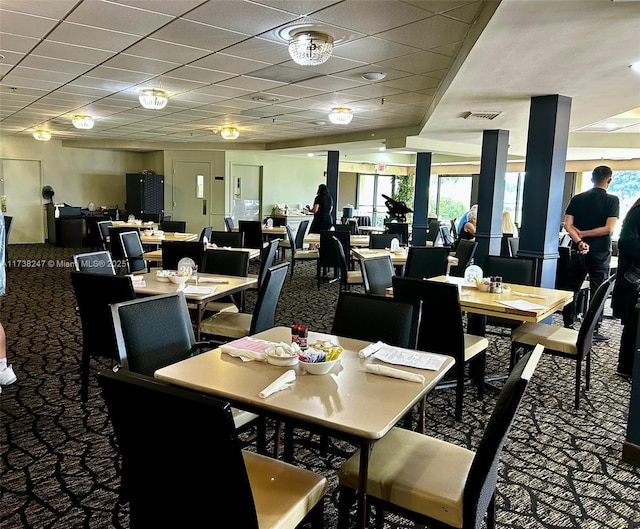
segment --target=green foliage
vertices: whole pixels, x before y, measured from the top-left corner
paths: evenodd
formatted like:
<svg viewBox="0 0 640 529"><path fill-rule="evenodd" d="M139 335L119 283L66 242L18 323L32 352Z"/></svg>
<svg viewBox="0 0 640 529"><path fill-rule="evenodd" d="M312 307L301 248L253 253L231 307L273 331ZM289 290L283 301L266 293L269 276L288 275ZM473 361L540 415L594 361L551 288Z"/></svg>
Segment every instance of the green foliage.
<svg viewBox="0 0 640 529"><path fill-rule="evenodd" d="M392 198L397 201L403 201L409 208L413 209L414 194L415 186L413 173L402 176L396 176L396 184L394 187L394 192Z"/></svg>

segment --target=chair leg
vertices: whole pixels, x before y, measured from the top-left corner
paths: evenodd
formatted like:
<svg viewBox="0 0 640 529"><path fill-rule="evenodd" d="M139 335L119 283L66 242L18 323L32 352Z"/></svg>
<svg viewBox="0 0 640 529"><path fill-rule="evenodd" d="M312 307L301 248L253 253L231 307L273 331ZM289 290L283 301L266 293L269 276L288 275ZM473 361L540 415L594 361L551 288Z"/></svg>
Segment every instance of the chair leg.
<svg viewBox="0 0 640 529"><path fill-rule="evenodd" d="M338 520L337 529L349 529L349 515L350 507L356 502L356 491L347 487L339 486L338 505Z"/></svg>
<svg viewBox="0 0 640 529"><path fill-rule="evenodd" d="M456 393L455 418L456 421L461 421L462 415L463 404L464 390L464 377L465 379L464 370L464 366L460 366L459 372L457 376Z"/></svg>
<svg viewBox="0 0 640 529"><path fill-rule="evenodd" d="M579 359L576 363L576 371L575 394L575 410L579 409L580 401L580 393L581 371L581 362Z"/></svg>
<svg viewBox="0 0 640 529"><path fill-rule="evenodd" d="M488 505L486 516L486 525L487 529L495 529L495 490Z"/></svg>
<svg viewBox="0 0 640 529"><path fill-rule="evenodd" d="M81 361L81 401L85 403L88 399L89 371L90 363L90 355L89 355L83 351Z"/></svg>
<svg viewBox="0 0 640 529"><path fill-rule="evenodd" d="M590 378L591 356L591 351L589 351L586 358L585 371L586 382L585 389L587 392L590 388Z"/></svg>
<svg viewBox="0 0 640 529"><path fill-rule="evenodd" d="M477 355L473 361L475 373L476 374L475 381L477 385L478 390L477 395L477 400L482 401L484 397L484 380L486 364L486 353L482 353Z"/></svg>
<svg viewBox="0 0 640 529"><path fill-rule="evenodd" d="M266 420L264 417L260 417L257 422L256 429L257 438L256 442L257 448L258 453L262 454L266 454Z"/></svg>

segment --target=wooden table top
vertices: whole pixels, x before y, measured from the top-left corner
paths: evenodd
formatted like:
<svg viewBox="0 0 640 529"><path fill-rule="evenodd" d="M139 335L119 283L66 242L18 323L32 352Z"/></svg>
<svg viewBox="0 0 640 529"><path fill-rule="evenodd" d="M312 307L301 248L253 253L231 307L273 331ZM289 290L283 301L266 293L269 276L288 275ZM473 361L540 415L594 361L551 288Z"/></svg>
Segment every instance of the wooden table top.
<svg viewBox="0 0 640 529"><path fill-rule="evenodd" d="M142 230L140 234L142 244L151 245L160 245L164 241L197 241L199 237L199 234L175 232L165 232L162 234L148 235Z"/></svg>
<svg viewBox="0 0 640 529"><path fill-rule="evenodd" d="M369 235L357 235L351 234L350 239L352 247L368 247L370 238ZM308 244L310 248L313 248L315 245L320 243L320 233L308 233L303 240L304 244Z"/></svg>
<svg viewBox="0 0 640 529"><path fill-rule="evenodd" d="M453 357L443 356L445 362L438 371L395 366L404 370L422 374L426 379L425 385L366 373L365 365L379 362L373 358L361 359L357 352L371 343L312 332L308 335L310 344L318 339L329 340L345 348L339 363L328 375L303 374L303 366L280 367L257 361L245 362L215 349L158 370L154 377L171 383L212 394L230 401L241 408L270 411L277 415L293 418L358 437L375 440L383 436L427 393L431 390L452 366L454 362ZM258 393L289 369L294 369L298 375L291 388L276 393L263 400ZM290 342L290 327L277 327L258 334L253 337L275 342ZM375 410L375 413L365 413L366 410Z"/></svg>
<svg viewBox="0 0 640 529"><path fill-rule="evenodd" d="M286 226L276 226L269 228L262 225L262 231L263 235L278 235L286 237L287 235ZM235 232L239 232L239 227L234 227L231 231Z"/></svg>
<svg viewBox="0 0 640 529"><path fill-rule="evenodd" d="M245 248L223 247L215 247L208 245L207 249L214 250L218 249L222 249L236 251L241 251L248 252L250 259L256 258L260 256L260 250L257 248ZM143 258L148 261L158 262L162 262L162 251L163 250L159 249L143 253Z"/></svg>
<svg viewBox="0 0 640 529"><path fill-rule="evenodd" d="M408 256L408 252L402 252L396 253L383 249L353 248L352 251L353 256L358 259L363 259L380 256L387 255L391 256L392 264L397 266L406 265ZM448 258L448 263L450 266L454 266L458 264L458 259L455 257L450 255Z"/></svg>
<svg viewBox="0 0 640 529"><path fill-rule="evenodd" d="M185 293L185 298L190 301L203 302L208 302L220 297L246 289L257 284L257 279L252 277L227 276L199 273L198 275L200 287L215 287L212 291L199 293ZM136 274L137 277L141 276L144 280L144 286L137 284L134 280L133 287L136 295L156 295L174 293L178 290L179 286L169 281L159 281L156 275L156 270L152 268L152 271L144 274ZM190 279L187 283L188 286L195 286L195 279ZM226 281L226 283L214 283L206 280L211 279L218 281Z"/></svg>
<svg viewBox="0 0 640 529"><path fill-rule="evenodd" d="M539 322L550 316L573 300L573 292L562 290L506 283L512 290L498 294L481 291L474 287L462 285L464 279L445 276L438 276L427 280L429 281L452 282L461 285L460 304L462 310L471 313L529 322ZM539 307L521 308L508 307L499 302L507 302L520 301L527 302ZM393 296L393 288L388 288L386 293Z"/></svg>

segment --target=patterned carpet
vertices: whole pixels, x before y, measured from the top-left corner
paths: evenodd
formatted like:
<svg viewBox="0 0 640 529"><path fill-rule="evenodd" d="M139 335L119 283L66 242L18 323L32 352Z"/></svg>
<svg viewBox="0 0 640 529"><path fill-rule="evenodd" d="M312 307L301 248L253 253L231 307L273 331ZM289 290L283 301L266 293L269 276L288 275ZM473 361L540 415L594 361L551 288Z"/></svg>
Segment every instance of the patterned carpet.
<svg viewBox="0 0 640 529"><path fill-rule="evenodd" d="M94 375L109 364L93 361L89 402L85 406L80 403L79 369L82 333L68 276L74 250L41 245L11 246L9 252L14 265L8 273L8 294L2 299L1 318L7 331L9 363L13 363L19 382L2 388L1 430L2 498L0 505L1 528L128 528L127 509L117 504L118 464L112 433ZM640 525L640 470L621 461L621 448L625 433L631 382L614 375L621 327L616 320L606 319L602 330L613 337L609 343L596 345L593 356L592 385L578 412L573 407L574 364L562 359L544 356L531 382L503 453L497 500L497 528L541 528L624 529ZM329 331L337 298L338 284L326 284L317 290L313 263L299 263L293 279L286 281L278 311L278 324L307 323L312 330ZM490 391L482 403L475 400L475 389L467 388L463 420L457 424L453 418L454 389L439 389L430 394L427 421L429 434L473 449L477 444L496 399ZM315 450L301 447L296 454L297 463L326 475L331 483L326 505L326 528L336 528L336 471L344 459L335 455L321 458ZM508 364L508 339L490 336L487 372L501 374ZM416 527L403 519L388 517L385 529ZM254 295L248 294L248 308L255 302Z"/></svg>

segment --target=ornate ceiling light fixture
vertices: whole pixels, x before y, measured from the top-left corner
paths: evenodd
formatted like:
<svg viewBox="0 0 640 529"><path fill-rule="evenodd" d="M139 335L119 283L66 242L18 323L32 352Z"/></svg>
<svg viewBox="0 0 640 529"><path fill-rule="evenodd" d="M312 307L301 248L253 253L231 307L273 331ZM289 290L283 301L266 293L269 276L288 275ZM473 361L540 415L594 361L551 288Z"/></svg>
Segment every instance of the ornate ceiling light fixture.
<svg viewBox="0 0 640 529"><path fill-rule="evenodd" d="M144 89L139 92L139 101L142 106L146 109L158 110L163 108L167 105L168 101L168 97L167 93L163 90L155 89Z"/></svg>
<svg viewBox="0 0 640 529"><path fill-rule="evenodd" d="M220 129L220 133L223 139L228 140L234 140L238 138L239 136L239 132L237 128L233 127L224 127Z"/></svg>
<svg viewBox="0 0 640 529"><path fill-rule="evenodd" d="M41 141L48 141L51 139L52 135L49 131L41 129L37 129L39 130L34 131L32 135L36 140Z"/></svg>
<svg viewBox="0 0 640 529"><path fill-rule="evenodd" d="M72 123L76 129L89 129L93 128L94 124L94 120L91 116L85 115L74 115L72 118Z"/></svg>
<svg viewBox="0 0 640 529"><path fill-rule="evenodd" d="M329 120L334 124L345 125L349 124L352 120L353 116L353 112L351 108L343 107L332 108L328 116Z"/></svg>
<svg viewBox="0 0 640 529"><path fill-rule="evenodd" d="M292 34L289 43L289 53L294 62L300 65L309 66L315 66L325 63L331 55L333 48L333 38L327 34L322 32L305 30Z"/></svg>

